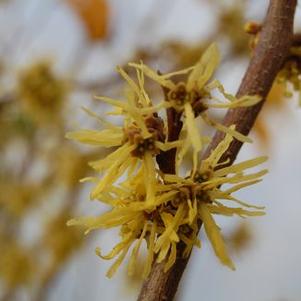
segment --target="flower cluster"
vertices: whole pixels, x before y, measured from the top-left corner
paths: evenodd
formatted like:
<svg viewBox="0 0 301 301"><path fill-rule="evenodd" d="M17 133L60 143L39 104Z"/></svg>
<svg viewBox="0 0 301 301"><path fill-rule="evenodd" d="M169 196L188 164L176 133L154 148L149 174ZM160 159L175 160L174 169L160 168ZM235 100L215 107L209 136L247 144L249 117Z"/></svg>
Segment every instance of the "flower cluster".
<svg viewBox="0 0 301 301"><path fill-rule="evenodd" d="M67 94L67 86L65 82L60 79L55 75L49 62L45 61L38 62L29 68L22 71L19 76L18 85L18 95L25 109L33 118L40 122L51 121L49 120L57 119L57 115L59 115Z"/></svg>
<svg viewBox="0 0 301 301"><path fill-rule="evenodd" d="M198 231L200 223L204 224L205 231L211 243L215 253L222 263L234 269L234 265L227 253L225 245L219 229L212 216L218 214L229 216L256 216L263 215L263 208L250 205L239 200L232 195L235 191L258 182L267 171L263 170L255 173L246 173L246 170L264 162L267 158L261 157L230 166L221 159L234 138L244 142L251 140L235 130L235 126L225 127L211 118L208 111L212 108L232 108L255 105L260 99L256 96L237 98L225 92L223 86L216 80L211 80L213 74L219 61L219 51L214 43L205 52L197 64L187 69L163 75L142 64L128 64L136 71L137 81L133 80L123 69L117 69L129 85L125 101L102 97L98 99L115 106L114 114L123 116L123 126L117 126L108 122L86 110L91 115L98 118L106 128L102 130L84 130L68 133L67 137L85 143L115 149L106 157L90 163L93 168L102 175L101 179L93 178L84 179L96 182L90 198L99 200L110 207L110 211L96 217L85 217L69 220L68 225L84 225L88 232L94 229L120 227L121 240L108 255L104 255L98 247L95 252L104 259L118 258L106 275L111 278L128 253L131 252L128 269L130 275L134 272L137 257L144 241L147 249L147 256L143 274L146 278L154 261L165 262L165 272L173 265L177 256L177 248L179 241L186 246L182 256L188 256L194 245L199 246ZM196 122L200 120L225 133L225 138L205 160L200 160L200 156L209 139L201 135L201 128ZM165 174L156 163L156 158L172 149L176 149L176 174ZM166 99L155 104L144 88L145 76L153 80L163 88ZM175 111L181 124L181 132L176 139L168 140L171 125L169 120L162 117L161 111L166 109ZM193 153L192 160L192 168L183 173L183 158L191 148ZM218 91L223 99L213 96L213 90ZM226 190L221 189L222 184L229 184ZM231 207L226 203L237 203L237 207ZM176 81L178 77L182 78L186 77L186 81Z"/></svg>

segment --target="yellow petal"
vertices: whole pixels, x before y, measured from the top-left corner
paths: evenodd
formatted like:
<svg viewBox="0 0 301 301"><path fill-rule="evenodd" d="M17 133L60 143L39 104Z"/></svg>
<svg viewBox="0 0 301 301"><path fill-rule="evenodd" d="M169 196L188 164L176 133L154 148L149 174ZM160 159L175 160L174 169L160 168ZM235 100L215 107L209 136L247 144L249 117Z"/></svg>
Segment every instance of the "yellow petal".
<svg viewBox="0 0 301 301"><path fill-rule="evenodd" d="M200 134L198 129L195 123L195 119L193 111L191 105L188 103L186 103L184 107L185 109L186 120L187 128L187 133L189 136L191 143L192 144L195 151L195 152L199 152L202 148L202 142L200 138Z"/></svg>
<svg viewBox="0 0 301 301"><path fill-rule="evenodd" d="M224 206L220 204L219 206L210 205L206 205L209 210L211 214L220 214L226 216L230 216L237 215L242 217L247 216L261 216L265 215L265 212L261 211L252 211L241 208L233 208Z"/></svg>
<svg viewBox="0 0 301 301"><path fill-rule="evenodd" d="M154 257L154 250L155 238L157 226L155 221L152 226L151 231L148 242L148 252L146 261L143 273L143 277L144 279L149 275L152 265Z"/></svg>
<svg viewBox="0 0 301 301"><path fill-rule="evenodd" d="M91 193L91 199L93 199L97 198L100 193L105 190L106 187L112 185L115 181L119 179L122 174L126 171L133 162L132 160L127 158L130 154L124 154L124 156L119 158L115 163L113 163L111 167L107 170L105 175L99 182L96 186Z"/></svg>
<svg viewBox="0 0 301 301"><path fill-rule="evenodd" d="M204 203L200 203L199 210L200 216L204 224L205 231L209 240L210 240L212 246L216 255L223 264L227 266L233 270L235 270L235 267L233 263L227 253L224 241L220 233L220 229L219 228L216 224L209 211L207 207Z"/></svg>
<svg viewBox="0 0 301 301"><path fill-rule="evenodd" d="M186 134L186 137L182 146L179 150L177 154L176 167L177 173L178 173L183 160L189 149L190 145L189 141L190 139L190 138L188 134Z"/></svg>
<svg viewBox="0 0 301 301"><path fill-rule="evenodd" d="M114 258L116 256L123 250L126 245L127 242L121 241L123 242L118 243L107 255L102 255L101 250L98 246L95 250L96 255L105 260L109 260Z"/></svg>
<svg viewBox="0 0 301 301"><path fill-rule="evenodd" d="M136 83L132 80L128 74L119 66L117 66L116 69L118 73L122 76L129 85L132 90L139 96L140 94L140 90Z"/></svg>
<svg viewBox="0 0 301 301"><path fill-rule="evenodd" d="M162 86L167 88L171 90L175 88L175 84L170 80L164 78L164 76L160 75L156 72L147 66L143 64L141 64L129 63L129 66L139 69L143 71L145 75L152 79L158 83Z"/></svg>
<svg viewBox="0 0 301 301"><path fill-rule="evenodd" d="M142 241L145 236L147 228L147 224L145 222L143 229L143 230L138 241L132 251L128 266L128 273L130 276L134 274L136 262L138 255L139 251Z"/></svg>
<svg viewBox="0 0 301 301"><path fill-rule="evenodd" d="M129 242L126 246L121 254L112 266L111 266L106 275L108 278L112 278L121 264L125 257L130 247L132 242Z"/></svg>
<svg viewBox="0 0 301 301"><path fill-rule="evenodd" d="M140 101L141 101L143 107L147 107L151 105L151 101L149 97L144 88L144 73L140 70L137 69L136 71L139 87L139 92L138 96Z"/></svg>
<svg viewBox="0 0 301 301"><path fill-rule="evenodd" d="M177 193L178 195L178 192L173 190L171 191L170 191L161 195L162 196L157 196L155 201L155 205L156 207L167 202L168 201L172 200Z"/></svg>
<svg viewBox="0 0 301 301"><path fill-rule="evenodd" d="M166 272L172 267L176 260L177 254L177 247L176 243L173 242L171 245L169 258L164 267L164 272Z"/></svg>
<svg viewBox="0 0 301 301"><path fill-rule="evenodd" d="M194 182L189 179L185 179L179 176L172 174L164 174L164 181L171 183L184 183L191 184Z"/></svg>
<svg viewBox="0 0 301 301"><path fill-rule="evenodd" d="M69 139L80 141L82 143L99 146L108 147L118 146L121 145L124 136L123 132L121 128L115 128L113 129L108 129L100 131L92 130L81 130L67 133L66 136Z"/></svg>
<svg viewBox="0 0 301 301"><path fill-rule="evenodd" d="M237 191L248 186L253 185L262 181L262 179L257 179L259 180L253 180L242 183L235 185L232 187L224 191L224 193L229 194L229 195L232 194L232 193Z"/></svg>
<svg viewBox="0 0 301 301"><path fill-rule="evenodd" d="M262 210L266 208L264 206L260 206L249 204L240 200L239 200L231 195L229 195L221 191L215 191L211 193L210 192L210 196L211 194L213 199L227 200L232 201L240 205L248 208L252 208Z"/></svg>
<svg viewBox="0 0 301 301"><path fill-rule="evenodd" d="M163 151L167 151L171 149L179 147L183 145L183 140L176 140L178 141L168 142L163 142L165 143L158 141L155 142L156 147Z"/></svg>
<svg viewBox="0 0 301 301"><path fill-rule="evenodd" d="M159 254L157 258L157 262L159 263L163 261L166 257L169 251L171 245L170 241L165 241L159 250L160 250Z"/></svg>
<svg viewBox="0 0 301 301"><path fill-rule="evenodd" d="M176 215L172 218L171 214L165 213L161 214L161 216L163 220L165 225L165 229L164 233L160 236L156 243L154 251L157 253L163 246L164 244L166 247L166 243L170 240L170 235L175 232L176 233L180 224L180 223L183 219L185 213L183 204L180 204L176 213Z"/></svg>
<svg viewBox="0 0 301 301"><path fill-rule="evenodd" d="M183 75L188 73L192 71L192 69L193 71L195 67L193 66L191 67L189 67L178 71L172 72L165 74L162 75L163 78L168 78L178 75Z"/></svg>
<svg viewBox="0 0 301 301"><path fill-rule="evenodd" d="M156 176L155 165L154 160L149 152L145 152L143 160L145 171L144 178L146 190L146 206L154 206L155 200L155 196L156 190L155 192Z"/></svg>
<svg viewBox="0 0 301 301"><path fill-rule="evenodd" d="M106 127L107 128L113 129L118 128L119 128L119 127L107 121L103 118L87 108L83 106L81 108L85 113L94 118L100 123Z"/></svg>
<svg viewBox="0 0 301 301"><path fill-rule="evenodd" d="M211 153L207 159L203 161L203 165L207 166L206 165L208 164L212 166L210 167L215 167L224 153L228 148L233 140L233 137L229 134L228 133L225 137L217 146ZM230 127L230 128L234 129L234 126Z"/></svg>
<svg viewBox="0 0 301 301"><path fill-rule="evenodd" d="M253 141L248 137L235 130L234 125L227 127L209 118L206 114L202 114L203 120L210 126L214 127L218 130L222 132L230 135L238 140L242 142L246 142L250 143Z"/></svg>
<svg viewBox="0 0 301 301"><path fill-rule="evenodd" d="M231 173L238 173L243 171L246 169L254 167L267 161L268 157L266 156L262 156L254 159L248 160L242 162L237 164L233 164L233 165L228 167L222 168L214 172L214 175L217 176L224 176Z"/></svg>
<svg viewBox="0 0 301 301"><path fill-rule="evenodd" d="M112 106L120 108L126 111L128 110L128 104L123 101L117 100L109 97L99 96L95 96L94 98L98 100L100 100L107 103L112 105Z"/></svg>
<svg viewBox="0 0 301 301"><path fill-rule="evenodd" d="M125 143L127 144L124 144L118 148L113 152L103 159L98 160L90 162L89 163L90 166L96 170L100 172L110 167L111 166L121 158L124 158L124 156L130 156L130 154L135 148L135 146L131 146L129 143Z"/></svg>
<svg viewBox="0 0 301 301"><path fill-rule="evenodd" d="M205 87L210 90L216 88L221 92L226 99L230 101L231 102L225 103L217 103L219 104L210 103L206 104L210 107L221 108L228 108L245 107L252 106L256 104L262 100L262 97L261 97L257 95L248 96L250 95L243 96L237 99L236 97L230 94L225 92L224 88L221 83L217 80L212 81L209 85Z"/></svg>
<svg viewBox="0 0 301 301"><path fill-rule="evenodd" d="M189 211L188 212L188 220L190 225L192 225L194 221L197 214L197 203L196 199L194 199L192 204L191 200L188 200Z"/></svg>
<svg viewBox="0 0 301 301"><path fill-rule="evenodd" d="M203 54L201 58L197 64L196 64L194 69L191 73L188 78L187 85L187 90L191 90L197 87L200 91L212 76L215 70L219 63L220 59L219 51L217 45L213 43L207 49Z"/></svg>

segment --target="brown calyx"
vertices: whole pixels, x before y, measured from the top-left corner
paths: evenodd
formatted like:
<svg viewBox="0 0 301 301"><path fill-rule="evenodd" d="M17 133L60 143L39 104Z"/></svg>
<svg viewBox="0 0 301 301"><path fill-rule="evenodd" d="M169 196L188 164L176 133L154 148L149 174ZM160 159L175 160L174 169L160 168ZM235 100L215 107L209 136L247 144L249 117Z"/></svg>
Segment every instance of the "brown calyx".
<svg viewBox="0 0 301 301"><path fill-rule="evenodd" d="M183 107L185 103L189 102L191 105L195 114L195 116L197 116L204 111L208 109L208 107L204 104L203 99L204 99L204 95L198 91L194 89L190 91L187 91L185 83L181 82L177 84L175 89L168 92L168 100L172 102L174 105L176 110L181 111L183 110Z"/></svg>
<svg viewBox="0 0 301 301"><path fill-rule="evenodd" d="M126 128L124 129L125 137L125 141L129 141L133 145L137 147L130 153L135 157L142 158L145 152L148 151L154 156L159 154L160 150L156 147L155 142L158 141L162 142L165 140L164 127L164 122L157 114L153 114L145 119L145 124L148 130L152 137L147 138L143 138L141 129L134 123Z"/></svg>

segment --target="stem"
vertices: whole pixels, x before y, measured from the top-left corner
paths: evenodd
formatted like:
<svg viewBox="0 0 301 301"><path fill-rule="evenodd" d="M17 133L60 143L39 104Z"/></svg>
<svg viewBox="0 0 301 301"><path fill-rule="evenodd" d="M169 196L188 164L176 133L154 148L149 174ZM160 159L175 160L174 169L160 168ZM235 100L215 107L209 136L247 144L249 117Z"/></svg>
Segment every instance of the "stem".
<svg viewBox="0 0 301 301"><path fill-rule="evenodd" d="M226 113L223 123L226 127L235 123L237 130L243 134L247 135L251 129L270 89L277 74L281 68L289 53L289 49L292 43L293 37L293 25L295 10L297 4L297 0L271 0L267 14L260 37L253 56L240 86L237 97L245 95L259 95L264 99L254 107L231 109ZM179 244L177 259L173 267L165 273L163 272L165 261L153 264L152 270L148 278L144 283L137 301L170 301L174 298L178 285L189 259L181 256L183 246ZM221 160L229 159L229 165L233 163L242 145L243 144L235 139L224 154ZM215 136L202 157L205 159L224 137L224 133L216 132Z"/></svg>
<svg viewBox="0 0 301 301"><path fill-rule="evenodd" d="M295 33L293 39L292 45L297 47L300 46L301 46L301 33Z"/></svg>

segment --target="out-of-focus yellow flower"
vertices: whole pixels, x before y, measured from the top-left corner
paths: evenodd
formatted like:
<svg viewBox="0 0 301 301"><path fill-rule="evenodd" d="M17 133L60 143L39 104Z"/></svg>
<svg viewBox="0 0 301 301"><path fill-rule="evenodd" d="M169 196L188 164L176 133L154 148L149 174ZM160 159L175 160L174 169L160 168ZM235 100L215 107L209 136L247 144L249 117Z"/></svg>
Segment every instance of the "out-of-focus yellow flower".
<svg viewBox="0 0 301 301"><path fill-rule="evenodd" d="M129 296L132 296L138 292L138 290L141 286L143 281L143 277L140 276L143 275L145 260L145 254L138 254L141 255L136 258L136 260L135 269L131 275L128 275L127 271L124 271L124 278L122 282L122 287L125 294Z"/></svg>
<svg viewBox="0 0 301 301"><path fill-rule="evenodd" d="M175 65L176 69L181 69L189 67L193 65L198 61L200 57L200 53L203 53L206 48L204 42L192 45L188 45L180 41L170 41L166 42L163 42L163 43L160 47L159 51L162 56L162 52L167 52L167 56L175 61Z"/></svg>
<svg viewBox="0 0 301 301"><path fill-rule="evenodd" d="M83 239L82 233L75 229L67 227L66 226L67 221L71 218L70 214L67 209L61 213L50 221L46 227L45 231L45 235L43 237L43 245L49 249L53 262L57 265L59 265L67 259L68 259L71 254L82 245Z"/></svg>
<svg viewBox="0 0 301 301"><path fill-rule="evenodd" d="M0 129L1 127L0 135L0 149L8 146L10 141L22 137L29 141L33 137L35 130L35 125L32 119L24 112L20 112L19 108L16 110L16 104L13 100L8 102L0 103Z"/></svg>
<svg viewBox="0 0 301 301"><path fill-rule="evenodd" d="M56 160L57 162L56 169L57 180L61 182L66 184L67 186L74 187L79 184L79 180L85 177L89 169L88 162L95 158L95 154L84 154L78 149L73 146L69 143L62 145L60 152L56 155L58 156Z"/></svg>
<svg viewBox="0 0 301 301"><path fill-rule="evenodd" d="M8 289L13 289L20 285L25 285L29 283L32 279L34 275L35 269L35 263L32 254L25 247L20 245L16 242L6 240L5 242L1 242L0 270L0 276L3 280Z"/></svg>
<svg viewBox="0 0 301 301"><path fill-rule="evenodd" d="M244 27L244 31L248 34L250 35L249 43L249 47L252 52L254 52L255 48L258 43L260 36L261 31L262 29L262 25L256 22L252 21L249 21L245 23Z"/></svg>
<svg viewBox="0 0 301 301"><path fill-rule="evenodd" d="M286 97L290 97L294 94L290 91L292 86L293 90L299 93L299 105L301 105L301 68L300 63L296 60L292 59L287 62L283 68L279 73L277 77L278 82L283 83L288 83L285 95ZM300 57L301 57L301 48L292 48L293 54L294 54Z"/></svg>
<svg viewBox="0 0 301 301"><path fill-rule="evenodd" d="M254 130L257 136L259 137L260 141L264 147L268 147L270 142L271 137L266 119L266 114L273 110L280 111L284 110L286 102L285 99L285 94L286 86L285 82L280 82L276 80L273 85L268 95L266 100L265 105L257 119L254 126Z"/></svg>
<svg viewBox="0 0 301 301"><path fill-rule="evenodd" d="M284 104L285 94L286 94L285 89L285 85L283 82L276 80L273 84L273 85L267 97L266 103L269 109L270 109L273 107L277 110L281 108Z"/></svg>
<svg viewBox="0 0 301 301"><path fill-rule="evenodd" d="M31 115L32 119L41 122L49 121L53 122L60 117L63 104L67 96L67 86L65 82L57 77L52 70L49 62L44 61L34 64L20 73L17 90L18 90L18 96L26 111Z"/></svg>
<svg viewBox="0 0 301 301"><path fill-rule="evenodd" d="M245 23L244 27L244 31L249 34L254 35L258 34L261 30L262 29L262 25L256 22L252 21L247 21L249 22Z"/></svg>
<svg viewBox="0 0 301 301"><path fill-rule="evenodd" d="M218 32L223 34L225 36L230 40L232 49L235 55L247 54L248 50L248 37L244 31L245 15L244 17L246 7L245 6L245 1L236 1L235 4L228 8L221 9L221 13L219 17Z"/></svg>
<svg viewBox="0 0 301 301"><path fill-rule="evenodd" d="M240 252L247 248L252 239L253 235L252 236L251 226L245 222L240 222L239 224L234 230L231 234L228 239L232 247L236 252Z"/></svg>
<svg viewBox="0 0 301 301"><path fill-rule="evenodd" d="M292 59L287 62L279 73L276 79L273 84L266 101L266 105L264 107L255 124L254 129L264 146L267 146L270 140L269 133L266 121L266 113L272 111L273 109L278 111L286 109L285 108L287 97L292 97L294 92L299 93L299 102L301 105L301 67L296 58L301 55L301 52L298 52L298 48L291 48Z"/></svg>
<svg viewBox="0 0 301 301"><path fill-rule="evenodd" d="M20 217L29 209L34 205L37 200L37 197L39 192L39 188L35 185L29 184L25 184L9 183L3 180L0 184L1 190L2 192L0 196L0 206L7 211L7 212L15 217Z"/></svg>

